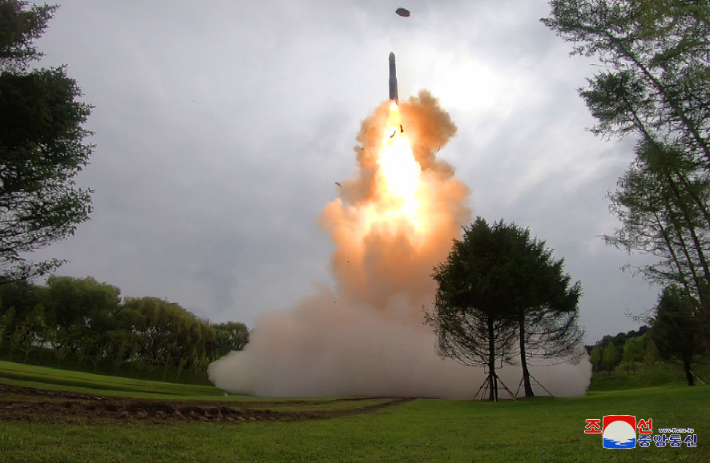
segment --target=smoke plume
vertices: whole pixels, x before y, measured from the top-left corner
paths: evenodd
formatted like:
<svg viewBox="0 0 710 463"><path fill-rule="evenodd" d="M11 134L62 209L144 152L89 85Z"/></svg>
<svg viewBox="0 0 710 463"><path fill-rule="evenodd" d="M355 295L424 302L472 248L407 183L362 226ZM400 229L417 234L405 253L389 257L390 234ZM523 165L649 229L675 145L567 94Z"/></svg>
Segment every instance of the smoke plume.
<svg viewBox="0 0 710 463"><path fill-rule="evenodd" d="M434 266L445 260L463 225L471 220L471 212L466 205L469 189L456 179L451 166L435 157L457 131L456 126L428 92L423 91L396 107L387 101L362 123L355 149L359 170L354 179L343 182L339 198L326 205L319 218L320 227L331 236L336 248L330 262L336 287L319 286L315 295L304 300L290 310L265 315L258 319L244 350L230 354L210 365L209 378L216 386L228 392L261 396L390 396L472 398L486 377L482 368L466 367L439 357L435 351L435 336L430 327L423 325L423 307L432 309L436 285L431 276ZM556 396L583 395L589 383L592 367L586 359L575 365L531 366L532 375ZM498 373L506 385L514 390L522 378L519 366L507 366Z"/></svg>

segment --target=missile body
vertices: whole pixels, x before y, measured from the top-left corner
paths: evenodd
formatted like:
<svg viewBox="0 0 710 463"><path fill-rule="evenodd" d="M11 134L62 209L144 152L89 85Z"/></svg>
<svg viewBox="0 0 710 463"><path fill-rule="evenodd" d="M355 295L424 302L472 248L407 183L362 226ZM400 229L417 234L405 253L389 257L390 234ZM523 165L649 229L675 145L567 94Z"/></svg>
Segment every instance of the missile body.
<svg viewBox="0 0 710 463"><path fill-rule="evenodd" d="M396 73L395 55L391 52L389 55L389 99L391 100L398 101L398 93Z"/></svg>

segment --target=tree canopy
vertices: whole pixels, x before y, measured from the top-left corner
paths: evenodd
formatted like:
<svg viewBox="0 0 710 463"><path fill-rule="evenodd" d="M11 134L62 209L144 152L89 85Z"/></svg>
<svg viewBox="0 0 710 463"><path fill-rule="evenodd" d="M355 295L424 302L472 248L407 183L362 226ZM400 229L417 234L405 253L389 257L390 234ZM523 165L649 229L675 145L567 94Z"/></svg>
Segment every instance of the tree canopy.
<svg viewBox="0 0 710 463"><path fill-rule="evenodd" d="M705 344L706 352L710 357L710 257L706 254L710 243L710 122L710 57L707 52L710 45L710 3L678 0L552 0L551 17L541 20L566 41L573 43L572 53L597 58L604 67L579 92L598 123L591 129L594 133L611 137L633 136L638 140L635 149L636 158L619 182L617 191L610 194L611 210L621 221L622 227L606 237L608 243L629 251L650 254L659 258L657 262L637 269L650 281L664 285L679 285L690 296L698 300L694 316Z"/></svg>
<svg viewBox="0 0 710 463"><path fill-rule="evenodd" d="M0 283L30 278L43 274L62 264L57 258L35 264L27 260L25 254L72 235L78 224L88 220L91 209L90 190L76 187L75 176L88 162L93 146L83 141L92 133L83 127L92 107L78 100L82 93L75 80L66 76L66 66L52 68L30 69L30 64L40 59L42 54L31 44L42 35L57 6L34 5L27 9L28 2L15 0L0 0Z"/></svg>
<svg viewBox="0 0 710 463"><path fill-rule="evenodd" d="M164 377L168 370L176 371L179 379L180 372L185 369L203 373L209 363L234 350L241 350L248 341L249 331L244 324L236 322L214 323L200 319L179 305L155 297L121 298L120 288L106 283L100 283L91 277L79 278L50 276L44 286L20 282L0 286L0 349L6 351L12 358L16 350L25 354L21 359L26 362L31 352L40 350L60 362L70 359L77 365L87 364L96 370L101 364L104 370L115 371L126 365L141 365L150 370L162 369Z"/></svg>

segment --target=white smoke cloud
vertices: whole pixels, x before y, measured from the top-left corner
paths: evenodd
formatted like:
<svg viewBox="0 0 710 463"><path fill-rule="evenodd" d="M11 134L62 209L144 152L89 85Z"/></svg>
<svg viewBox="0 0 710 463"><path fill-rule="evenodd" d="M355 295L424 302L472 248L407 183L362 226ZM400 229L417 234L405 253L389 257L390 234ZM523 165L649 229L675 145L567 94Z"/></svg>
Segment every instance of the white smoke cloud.
<svg viewBox="0 0 710 463"><path fill-rule="evenodd" d="M430 327L422 324L423 307L432 307L436 287L431 275L433 267L445 259L451 249L452 239L460 237L460 228L470 220L471 214L466 205L469 190L454 177L454 169L434 156L456 132L456 126L428 92L424 91L400 105L402 123L422 172L420 180L421 213L424 232L417 232L407 220L391 219L381 220L380 211L387 206L379 184L377 158L381 149L389 102L385 102L362 125L355 150L360 169L356 179L343 183L341 198L326 205L320 218L321 225L337 246L331 261L336 288L318 287L316 295L304 300L292 309L259 317L245 350L229 354L209 366L209 378L218 388L235 393L263 396L394 396L462 399L473 397L486 377L482 368L467 367L438 356L435 350L435 336ZM580 363L530 367L531 374L555 396L584 395L590 381L591 365L585 355ZM519 366L507 366L497 372L502 381L515 392L522 376ZM498 395L504 399L508 395L501 390ZM536 393L544 393L536 385Z"/></svg>

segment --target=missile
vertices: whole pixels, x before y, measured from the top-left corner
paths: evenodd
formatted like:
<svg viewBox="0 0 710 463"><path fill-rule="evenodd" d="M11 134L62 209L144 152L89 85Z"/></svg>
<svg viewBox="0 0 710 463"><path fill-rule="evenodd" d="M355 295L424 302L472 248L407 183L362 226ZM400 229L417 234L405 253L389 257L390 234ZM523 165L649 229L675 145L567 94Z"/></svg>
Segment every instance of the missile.
<svg viewBox="0 0 710 463"><path fill-rule="evenodd" d="M398 94L396 72L395 55L391 52L389 55L389 99L398 102Z"/></svg>

